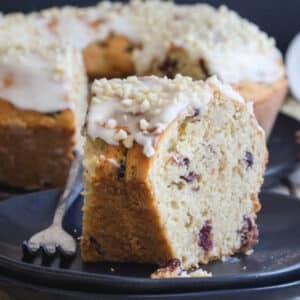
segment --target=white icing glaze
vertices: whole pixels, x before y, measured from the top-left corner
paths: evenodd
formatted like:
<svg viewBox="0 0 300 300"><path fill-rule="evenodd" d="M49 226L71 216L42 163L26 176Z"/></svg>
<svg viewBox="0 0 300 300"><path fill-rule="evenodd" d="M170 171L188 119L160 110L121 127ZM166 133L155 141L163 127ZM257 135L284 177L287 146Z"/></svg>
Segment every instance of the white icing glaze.
<svg viewBox="0 0 300 300"><path fill-rule="evenodd" d="M22 109L37 111L45 113L57 112L69 108L73 110L74 106L72 94L73 90L72 69L72 63L80 63L81 56L75 55L73 48L60 49L53 46L45 47L43 46L40 52L37 47L33 49L23 48L24 45L19 45L14 47L10 47L7 51L2 50L0 57L0 98L5 100ZM77 57L73 62L71 61Z"/></svg>
<svg viewBox="0 0 300 300"><path fill-rule="evenodd" d="M53 9L48 11L41 14L35 14L31 15L31 19L38 27L44 34L49 40L56 41L61 41L65 43L68 43L74 47L81 50L83 49L90 43L96 39L96 33L95 35L96 27L94 31L90 25L89 27L89 20L81 19L77 14L72 14L67 10L65 9L61 11ZM104 32L102 37L99 34L99 39L104 39L106 35ZM90 22L96 21L91 18Z"/></svg>
<svg viewBox="0 0 300 300"><path fill-rule="evenodd" d="M225 7L215 9L207 5L200 4L191 6L178 6L170 2L149 1L145 3L134 1L130 5L128 12L133 23L139 28L138 37L144 48L135 50L134 57L138 74L142 74L147 71L154 58L161 62L171 45L175 45L185 49L190 59L197 64L200 58L204 59L211 75L215 74L225 82L234 83L244 80L251 80L259 82L272 83L283 75L283 68L278 64L281 58L279 52L275 47L275 41L259 30L257 26L241 18L234 12L230 11Z"/></svg>
<svg viewBox="0 0 300 300"><path fill-rule="evenodd" d="M102 2L95 7L81 8L66 7L50 9L28 15L14 14L0 18L0 55L6 55L1 49L15 48L17 39L19 44L27 45L27 49L32 49L33 53L23 56L21 65L11 57L6 63L0 66L2 79L10 72L11 76L16 79L15 84L8 89L1 85L1 96L15 105L25 108L43 112L57 111L69 107L69 103L60 95L66 91L67 84L51 79L51 61L46 61L44 69L42 59L36 58L35 49L47 48L49 44L59 44L62 48L67 44L77 49L81 50L94 41L103 40L111 33L118 33L141 45L134 50L133 55L137 75L146 74L154 60L162 61L171 45L176 45L185 49L191 61L198 62L200 58L204 59L210 74L215 74L225 82L234 83L244 80L271 83L283 75L283 69L279 64L280 56L274 45L274 41L268 37L255 26L224 7L217 9L203 4L178 6L171 2L153 0L144 2L138 1L133 1L126 5L118 3ZM30 74L26 79L20 77Z"/></svg>
<svg viewBox="0 0 300 300"><path fill-rule="evenodd" d="M192 5L176 5L171 2L164 2L155 0L143 2L133 0L127 5L104 2L95 7L81 8L66 7L61 9L50 9L37 13L31 14L30 17L50 39L57 38L62 41L68 42L73 46L79 49L83 49L91 42L104 39L111 33L117 33L125 36L143 47L135 49L133 55L137 74L142 75L148 71L153 60L162 61L171 45L176 45L185 49L190 59L196 63L200 58L204 59L210 74L215 74L225 82L234 83L244 80L250 80L259 82L272 83L283 75L283 67L278 63L281 59L279 51L275 47L275 41L259 30L257 26L249 22L223 6L218 9L202 4Z"/></svg>
<svg viewBox="0 0 300 300"><path fill-rule="evenodd" d="M221 92L223 97L227 97L228 99L232 99L237 101L243 103L245 102L242 96L232 88L232 86L225 84L221 83L217 78L216 76L211 76L206 82L213 87Z"/></svg>
<svg viewBox="0 0 300 300"><path fill-rule="evenodd" d="M32 13L29 17L48 37L50 39L68 43L74 47L81 50L88 46L92 42L103 40L111 33L117 33L127 36L129 39L134 40L136 35L132 24L121 11L122 5L105 2L97 6L85 8L65 7L61 9L54 8L42 11L41 13Z"/></svg>
<svg viewBox="0 0 300 300"><path fill-rule="evenodd" d="M194 81L190 78L177 75L174 80L152 76L138 78L134 76L124 80L118 79L109 80L103 79L95 81L92 86L93 95L88 118L87 130L88 134L92 139L101 138L107 143L113 145L117 145L121 142L128 148L132 147L132 140L143 147L143 153L149 158L155 154L155 143L160 134L167 128L169 124L179 116L191 116L200 114L207 109L207 105L214 96L214 92L218 92L221 97L230 99L244 103L244 100L228 85L223 84L214 77L205 82L201 81ZM127 146L126 141L131 138L131 143Z"/></svg>

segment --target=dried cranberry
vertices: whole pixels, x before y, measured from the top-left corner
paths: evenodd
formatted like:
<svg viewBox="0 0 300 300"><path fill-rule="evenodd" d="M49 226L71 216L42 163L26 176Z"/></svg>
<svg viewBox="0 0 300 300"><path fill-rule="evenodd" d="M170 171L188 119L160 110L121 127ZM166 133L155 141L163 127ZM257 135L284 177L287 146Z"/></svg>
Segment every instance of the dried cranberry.
<svg viewBox="0 0 300 300"><path fill-rule="evenodd" d="M209 73L206 62L203 58L200 58L198 64L199 62L199 65L203 72L206 77L210 76L209 75Z"/></svg>
<svg viewBox="0 0 300 300"><path fill-rule="evenodd" d="M253 166L253 160L254 162L253 155L251 152L247 151L246 151L244 159L246 166L246 168L247 170Z"/></svg>
<svg viewBox="0 0 300 300"><path fill-rule="evenodd" d="M181 261L179 259L175 258L170 260L165 264L166 265L162 268L166 268L168 271L172 272L176 270L176 269L181 267Z"/></svg>
<svg viewBox="0 0 300 300"><path fill-rule="evenodd" d="M256 225L248 216L244 216L243 220L243 224L242 228L239 232L241 235L241 247L245 249L249 249L250 248L257 243L258 239L258 230Z"/></svg>
<svg viewBox="0 0 300 300"><path fill-rule="evenodd" d="M188 183L190 183L194 181L198 176L197 174L191 171L192 172L187 173L189 174L185 176L182 176L184 175L180 176L180 180L181 179L187 182Z"/></svg>
<svg viewBox="0 0 300 300"><path fill-rule="evenodd" d="M181 166L186 166L184 167L189 168L190 161L188 157L186 157L181 154L177 152L173 152L171 158L172 156L172 160L176 165Z"/></svg>
<svg viewBox="0 0 300 300"><path fill-rule="evenodd" d="M194 113L192 117L194 118L198 116L199 116L200 112L200 109L196 108L194 111Z"/></svg>
<svg viewBox="0 0 300 300"><path fill-rule="evenodd" d="M190 161L186 156L183 160L183 165L187 167L188 169L190 162Z"/></svg>
<svg viewBox="0 0 300 300"><path fill-rule="evenodd" d="M212 235L212 225L210 220L207 220L199 232L199 236L198 245L203 248L203 250L207 252L212 250L213 246Z"/></svg>
<svg viewBox="0 0 300 300"><path fill-rule="evenodd" d="M120 161L119 168L118 166L117 172L117 176L119 180L125 177L125 172L126 170L125 163L124 161Z"/></svg>
<svg viewBox="0 0 300 300"><path fill-rule="evenodd" d="M167 77L173 79L176 73L177 64L178 64L177 60L175 60L170 58L166 58L163 63L159 66L159 70L164 73Z"/></svg>

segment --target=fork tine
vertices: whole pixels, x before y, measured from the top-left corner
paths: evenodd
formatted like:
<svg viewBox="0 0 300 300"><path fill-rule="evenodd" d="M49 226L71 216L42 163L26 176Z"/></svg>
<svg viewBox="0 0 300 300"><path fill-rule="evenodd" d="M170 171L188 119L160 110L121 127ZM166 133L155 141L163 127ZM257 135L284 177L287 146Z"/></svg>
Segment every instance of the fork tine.
<svg viewBox="0 0 300 300"><path fill-rule="evenodd" d="M37 254L37 251L38 253L40 247L39 246L38 244L28 241L23 241L22 246L23 250L28 252L28 253L33 255Z"/></svg>
<svg viewBox="0 0 300 300"><path fill-rule="evenodd" d="M67 259L71 259L75 257L76 255L76 248L75 250L67 249L63 248L62 246L58 246L57 248L62 257Z"/></svg>
<svg viewBox="0 0 300 300"><path fill-rule="evenodd" d="M68 200L70 205L76 200L82 189L81 179L82 177L82 156L78 153L77 153L71 167L66 185L63 192L60 196L57 203L52 223L46 228L35 234L26 242L22 244L23 253L36 253L40 248L43 255L42 262L47 265L51 264L51 260L53 260L56 254L59 252L66 257L75 257L77 244L72 235L64 231L62 224L64 215L66 210L66 205ZM58 247L60 244L60 249L58 252Z"/></svg>
<svg viewBox="0 0 300 300"><path fill-rule="evenodd" d="M49 257L55 256L57 252L56 249L56 245L52 243L43 243L41 246L41 247L43 254L44 254Z"/></svg>
<svg viewBox="0 0 300 300"><path fill-rule="evenodd" d="M22 260L28 262L32 262L37 255L39 251L39 247L35 248L36 247L31 247L27 241L23 241L22 246Z"/></svg>

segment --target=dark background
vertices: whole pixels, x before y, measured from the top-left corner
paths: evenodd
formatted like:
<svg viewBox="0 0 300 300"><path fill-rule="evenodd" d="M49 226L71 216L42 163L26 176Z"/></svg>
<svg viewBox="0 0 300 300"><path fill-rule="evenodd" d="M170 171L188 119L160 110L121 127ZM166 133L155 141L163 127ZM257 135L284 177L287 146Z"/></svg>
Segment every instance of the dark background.
<svg viewBox="0 0 300 300"><path fill-rule="evenodd" d="M257 24L270 35L276 38L278 46L281 50L285 51L289 42L296 33L300 31L300 0L221 0L209 0L205 1L199 1L209 3L218 6L225 3L228 7L240 12L238 13ZM0 0L0 11L7 12L22 10L22 11L26 12L51 6L72 5L77 5L84 6L94 4L100 1L86 0L7 0ZM198 1L189 0L178 0L177 3L192 3Z"/></svg>

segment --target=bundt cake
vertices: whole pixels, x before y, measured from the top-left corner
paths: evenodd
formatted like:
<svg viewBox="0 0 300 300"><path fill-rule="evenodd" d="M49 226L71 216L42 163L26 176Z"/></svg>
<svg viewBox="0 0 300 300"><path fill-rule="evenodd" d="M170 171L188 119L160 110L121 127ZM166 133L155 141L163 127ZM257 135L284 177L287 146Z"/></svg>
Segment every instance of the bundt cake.
<svg viewBox="0 0 300 300"><path fill-rule="evenodd" d="M87 106L87 81L81 53L74 48L44 43L42 37L32 35L31 39L14 39L18 31L12 32L7 27L6 36L0 34L0 182L13 186L29 189L44 188L64 185L73 156L73 150L82 144L80 130L85 118ZM24 27L23 21L20 30L31 30L31 26Z"/></svg>
<svg viewBox="0 0 300 300"><path fill-rule="evenodd" d="M85 145L84 164L85 172L84 176L85 196L81 253L85 262L103 261L137 262L165 264L175 259L180 261L184 269L229 255L251 249L258 239L258 231L255 223L256 213L261 207L257 196L261 186L267 157L264 133L253 115L252 106L248 103L228 85L222 83L214 77L205 81L194 81L189 77L176 75L174 80L152 76L138 78L133 76L126 79L96 80L92 86L92 97L87 122L87 137Z"/></svg>
<svg viewBox="0 0 300 300"><path fill-rule="evenodd" d="M268 135L287 91L287 82L280 52L275 47L274 39L269 38L254 25L223 6L217 9L205 4L185 5L177 5L172 2L162 1L132 1L128 4L104 2L95 7L81 9L69 7L61 9L49 9L37 14L31 14L32 22L38 22L51 38L56 37L62 40L67 39L73 45L83 50L86 68L89 75L94 78L106 78L125 77L129 75L165 75L172 78L178 73L189 76L195 79L204 79L212 75L216 75L222 80L233 85L242 95L247 100L255 102L254 111L258 120Z"/></svg>
<svg viewBox="0 0 300 300"><path fill-rule="evenodd" d="M281 56L273 40L255 26L223 6L216 9L206 4L178 5L168 1L133 1L127 4L104 2L92 7L82 8L71 7L53 8L25 15L17 13L0 16L0 48L13 49L16 43L31 43L32 39L39 40L39 49L54 44L59 48L72 47L73 51L82 53L85 69L90 80L97 78L125 78L130 75L145 76L149 75L166 76L172 79L178 73L192 77L194 80L205 79L212 75L216 75L223 81L232 85L246 100L254 101L254 113L268 136L287 89L287 84ZM0 141L0 166L6 166L1 169L0 183L29 188L39 188L60 186L65 180L71 157L71 143L62 137L63 142L69 145L57 152L56 145L62 144L56 132L75 130L71 120L66 127L60 125L57 118L64 118L68 110L64 105L56 107L53 114L54 103L61 102L61 98L52 91L48 91L48 86L31 77L32 85L36 91L34 95L22 91L24 85L13 86L14 94L20 96L25 93L28 97L19 102L8 98L13 94L6 91L6 76L0 86L0 99L19 115L35 115L35 129L43 131L46 126L50 135L46 142L41 146L37 136L32 131L29 139L24 130L18 130L18 136L1 123L1 130L6 137ZM14 119L10 114L4 113L12 127L20 127L22 122L23 129L31 126L26 119ZM10 63L14 74L23 74L22 68L17 59ZM35 162L33 169L26 153L34 155L40 163ZM52 99L45 97L33 100L36 95L50 95L59 99ZM71 77L76 77L67 61L65 65ZM0 63L5 59L5 51L0 51ZM57 130L52 129L52 125L45 125L45 119L56 126ZM51 179L42 177L44 173L53 174ZM12 175L20 170L27 173ZM55 65L55 57L49 64ZM37 149L33 154L30 147ZM60 159L55 159L60 151ZM78 68L82 69L80 61ZM18 138L18 143L12 142Z"/></svg>

